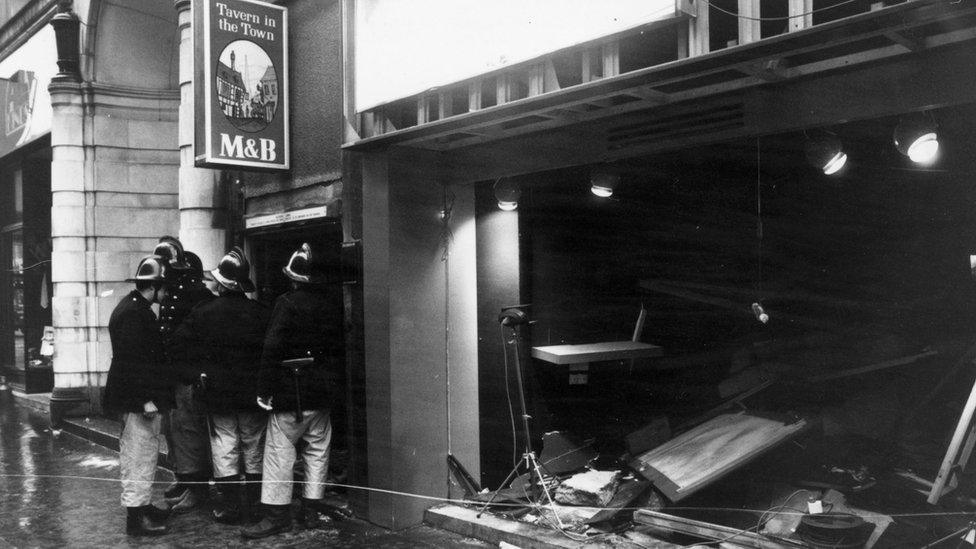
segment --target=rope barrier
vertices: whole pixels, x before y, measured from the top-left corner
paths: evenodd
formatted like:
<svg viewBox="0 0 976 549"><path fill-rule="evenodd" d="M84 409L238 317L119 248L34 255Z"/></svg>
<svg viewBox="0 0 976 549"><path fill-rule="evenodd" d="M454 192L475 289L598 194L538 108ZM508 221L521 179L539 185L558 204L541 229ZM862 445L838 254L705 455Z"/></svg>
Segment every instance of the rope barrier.
<svg viewBox="0 0 976 549"><path fill-rule="evenodd" d="M452 504L478 504L479 501L453 498L447 498L380 488L332 482L316 482L293 480L267 480L255 481L241 480L239 484L259 484L264 483L281 484L285 483L299 485L311 484L334 488L371 492ZM18 474L0 473L0 479L5 478L76 480L121 483L119 478L71 475ZM760 518L777 508L756 509L737 507L677 507L671 506L662 509L667 512L682 511L722 512L755 514ZM937 512L902 513L891 514L874 513L893 518L939 518L964 516L971 517L975 513L971 511L943 511ZM581 506L573 505L568 508L590 511L610 510L623 511L634 511L647 508L640 506L611 507ZM491 506L519 508L526 508L526 503L493 502ZM805 516L808 512L783 510L774 513L780 516ZM169 480L144 481L154 485L168 485L173 482ZM184 482L185 485L212 485L212 482L196 481L198 482Z"/></svg>

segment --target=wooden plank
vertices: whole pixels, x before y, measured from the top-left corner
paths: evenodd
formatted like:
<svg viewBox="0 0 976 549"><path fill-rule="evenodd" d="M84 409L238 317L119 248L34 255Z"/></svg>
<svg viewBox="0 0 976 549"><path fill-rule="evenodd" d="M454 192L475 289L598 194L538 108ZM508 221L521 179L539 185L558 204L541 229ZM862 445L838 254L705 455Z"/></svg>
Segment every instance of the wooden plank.
<svg viewBox="0 0 976 549"><path fill-rule="evenodd" d="M933 356L938 354L937 351L928 351L921 353L860 367L808 377L805 381L818 382L853 376L898 366L910 364L922 359Z"/></svg>
<svg viewBox="0 0 976 549"><path fill-rule="evenodd" d="M546 549L559 548L572 549L580 547L580 543L552 529L523 522L505 519L486 512L479 517L478 510L454 505L440 505L426 510L424 516L425 524L486 541L497 546L501 542L509 543L524 549Z"/></svg>
<svg viewBox="0 0 976 549"><path fill-rule="evenodd" d="M802 543L784 539L775 539L750 532L729 527L643 509L634 512L634 521L640 524L652 526L656 528L695 536L712 540L730 541L738 545L752 549L792 549L808 547Z"/></svg>
<svg viewBox="0 0 976 549"><path fill-rule="evenodd" d="M544 63L544 68L543 89L544 93L548 93L560 90L561 86L558 79L552 59L547 59Z"/></svg>
<svg viewBox="0 0 976 549"><path fill-rule="evenodd" d="M512 95L512 87L511 83L513 76L509 73L503 73L496 76L496 105L502 105L511 101Z"/></svg>
<svg viewBox="0 0 976 549"><path fill-rule="evenodd" d="M599 78L592 75L591 64L592 50L588 48L581 50L581 73L582 83L586 83L591 82Z"/></svg>
<svg viewBox="0 0 976 549"><path fill-rule="evenodd" d="M602 77L605 78L620 75L620 61L619 42L614 41L603 45L601 49L602 67Z"/></svg>
<svg viewBox="0 0 976 549"><path fill-rule="evenodd" d="M443 119L453 115L453 111L452 98L451 94L445 91L443 91L438 93L438 118Z"/></svg>
<svg viewBox="0 0 976 549"><path fill-rule="evenodd" d="M688 46L687 47L688 57L695 57L703 55L710 52L710 13L709 4L703 0L699 0L698 13L696 17L688 21L687 28L687 32Z"/></svg>
<svg viewBox="0 0 976 549"><path fill-rule="evenodd" d="M813 14L813 0L789 0L788 12L789 18L788 32L795 32L813 26L812 16Z"/></svg>
<svg viewBox="0 0 976 549"><path fill-rule="evenodd" d="M417 118L418 124L424 124L430 121L430 106L429 97L426 95L422 95L417 98Z"/></svg>
<svg viewBox="0 0 976 549"><path fill-rule="evenodd" d="M482 109L482 79L478 79L468 83L468 108L469 112L474 112Z"/></svg>
<svg viewBox="0 0 976 549"><path fill-rule="evenodd" d="M714 482L730 472L751 461L766 451L795 436L806 428L808 422L801 420L791 423L741 412L732 414L722 414L637 457L631 465L673 501L679 501Z"/></svg>
<svg viewBox="0 0 976 549"><path fill-rule="evenodd" d="M585 521L588 524L593 524L613 519L616 516L623 511L628 509L633 502L650 487L650 483L635 480L623 483L606 507L598 512L589 519Z"/></svg>
<svg viewBox="0 0 976 549"><path fill-rule="evenodd" d="M976 413L976 384L974 384L959 420L937 476L927 499L930 504L936 504L944 493L953 487L958 473L965 469L971 450L969 441L976 432L976 425L973 425L973 418ZM964 449L964 444L968 449Z"/></svg>
<svg viewBox="0 0 976 549"><path fill-rule="evenodd" d="M746 44L761 40L761 28L759 19L761 12L759 0L738 0L738 44Z"/></svg>
<svg viewBox="0 0 976 549"><path fill-rule="evenodd" d="M551 363L561 365L603 361L623 360L637 358L659 357L663 355L663 349L658 346L641 342L627 341L610 342L570 345L537 346L532 348L532 356Z"/></svg>
<svg viewBox="0 0 976 549"><path fill-rule="evenodd" d="M531 97L539 95L545 92L545 76L546 70L545 63L537 63L529 67L528 76L528 96Z"/></svg>

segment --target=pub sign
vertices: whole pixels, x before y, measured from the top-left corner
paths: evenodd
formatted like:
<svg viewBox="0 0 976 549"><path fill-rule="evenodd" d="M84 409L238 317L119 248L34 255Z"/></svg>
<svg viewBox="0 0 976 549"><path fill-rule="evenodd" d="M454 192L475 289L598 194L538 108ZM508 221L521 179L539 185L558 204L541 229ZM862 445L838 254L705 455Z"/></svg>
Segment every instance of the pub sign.
<svg viewBox="0 0 976 549"><path fill-rule="evenodd" d="M194 0L195 140L195 166L218 168L231 166L248 169L288 170L289 164L287 8L254 0Z"/></svg>

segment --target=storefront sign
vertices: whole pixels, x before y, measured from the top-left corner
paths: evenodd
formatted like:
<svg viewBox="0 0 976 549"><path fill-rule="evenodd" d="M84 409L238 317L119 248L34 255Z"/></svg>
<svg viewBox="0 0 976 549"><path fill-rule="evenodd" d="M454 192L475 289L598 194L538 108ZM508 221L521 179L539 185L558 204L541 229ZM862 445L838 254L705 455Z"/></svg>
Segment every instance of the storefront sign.
<svg viewBox="0 0 976 549"><path fill-rule="evenodd" d="M307 220L328 217L328 206L319 206L316 207L273 214L256 216L245 219L245 229L251 229L287 223Z"/></svg>
<svg viewBox="0 0 976 549"><path fill-rule="evenodd" d="M356 64L355 97L357 111L364 111L389 102L469 78L608 35L677 16L679 12L679 0L615 0L611 2L588 0L415 0L406 1L358 0L355 4L355 58Z"/></svg>
<svg viewBox="0 0 976 549"><path fill-rule="evenodd" d="M21 47L0 62L0 158L5 155L51 132L52 111L47 87L57 68L57 56L52 29L46 27L33 36Z"/></svg>
<svg viewBox="0 0 976 549"><path fill-rule="evenodd" d="M218 167L228 166L277 170L289 170L288 79L287 8L254 0L203 0L194 2L194 44L196 108L195 117L195 153L197 166Z"/></svg>

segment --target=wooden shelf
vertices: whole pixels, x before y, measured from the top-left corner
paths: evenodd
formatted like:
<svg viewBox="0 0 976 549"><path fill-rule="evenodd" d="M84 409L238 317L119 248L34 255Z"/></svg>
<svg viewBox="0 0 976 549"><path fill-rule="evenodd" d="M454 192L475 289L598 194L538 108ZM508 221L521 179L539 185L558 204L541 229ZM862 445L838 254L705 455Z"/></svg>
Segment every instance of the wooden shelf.
<svg viewBox="0 0 976 549"><path fill-rule="evenodd" d="M551 363L560 365L602 361L624 360L639 358L658 357L664 355L661 347L647 343L628 341L618 341L572 345L537 346L532 348L532 356Z"/></svg>

